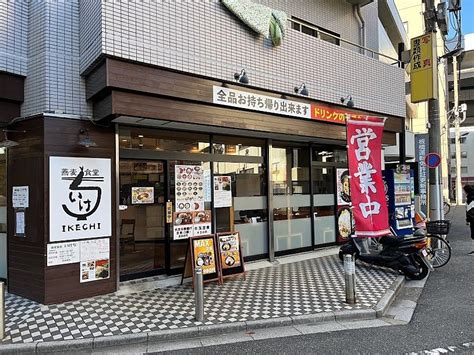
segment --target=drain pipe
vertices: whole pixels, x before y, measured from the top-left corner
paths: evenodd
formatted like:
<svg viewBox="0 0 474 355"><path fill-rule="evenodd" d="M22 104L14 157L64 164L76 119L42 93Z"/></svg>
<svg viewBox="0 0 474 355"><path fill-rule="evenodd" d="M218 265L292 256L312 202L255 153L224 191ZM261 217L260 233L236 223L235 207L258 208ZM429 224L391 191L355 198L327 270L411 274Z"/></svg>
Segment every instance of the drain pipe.
<svg viewBox="0 0 474 355"><path fill-rule="evenodd" d="M366 55L365 46L366 48L366 33L365 22L362 16L360 9L360 5L353 5L354 18L355 17L356 18L359 25L359 44L365 48L360 50L362 54Z"/></svg>

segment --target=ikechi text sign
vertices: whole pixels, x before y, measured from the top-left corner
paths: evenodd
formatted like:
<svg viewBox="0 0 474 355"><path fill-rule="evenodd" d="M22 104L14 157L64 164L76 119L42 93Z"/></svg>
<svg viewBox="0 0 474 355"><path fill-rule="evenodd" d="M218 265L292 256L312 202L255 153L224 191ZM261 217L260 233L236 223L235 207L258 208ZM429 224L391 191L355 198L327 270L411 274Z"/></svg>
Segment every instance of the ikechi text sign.
<svg viewBox="0 0 474 355"><path fill-rule="evenodd" d="M347 122L347 137L351 195L356 233L356 237L377 237L389 234L388 211L386 203L384 187L382 177L381 154L384 119L376 117L365 117L363 120L359 119L349 118Z"/></svg>
<svg viewBox="0 0 474 355"><path fill-rule="evenodd" d="M49 199L50 241L53 242L111 236L112 227L111 194L111 159L95 158L61 157L50 157L49 180Z"/></svg>

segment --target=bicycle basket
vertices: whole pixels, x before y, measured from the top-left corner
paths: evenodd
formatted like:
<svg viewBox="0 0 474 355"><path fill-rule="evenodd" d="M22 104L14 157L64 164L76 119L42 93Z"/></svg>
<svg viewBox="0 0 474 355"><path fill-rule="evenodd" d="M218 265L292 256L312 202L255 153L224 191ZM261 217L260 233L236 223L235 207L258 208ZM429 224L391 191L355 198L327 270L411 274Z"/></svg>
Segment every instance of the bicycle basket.
<svg viewBox="0 0 474 355"><path fill-rule="evenodd" d="M426 228L428 233L430 234L443 235L447 235L449 232L451 222L448 220L439 220L437 221L431 221L426 223Z"/></svg>

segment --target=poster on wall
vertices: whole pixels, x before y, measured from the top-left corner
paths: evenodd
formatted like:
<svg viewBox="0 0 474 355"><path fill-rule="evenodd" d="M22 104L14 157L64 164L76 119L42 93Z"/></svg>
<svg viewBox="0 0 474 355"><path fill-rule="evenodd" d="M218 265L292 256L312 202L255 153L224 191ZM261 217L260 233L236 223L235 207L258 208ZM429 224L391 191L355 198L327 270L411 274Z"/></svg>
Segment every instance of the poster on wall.
<svg viewBox="0 0 474 355"><path fill-rule="evenodd" d="M68 157L50 157L49 176L49 200L50 242L65 241L111 236L112 229L111 190L111 160L102 158Z"/></svg>
<svg viewBox="0 0 474 355"><path fill-rule="evenodd" d="M336 171L336 181L337 203L337 243L346 243L354 231L354 222L351 207L350 185L349 172L348 168L338 168Z"/></svg>
<svg viewBox="0 0 474 355"><path fill-rule="evenodd" d="M204 187L203 170L201 165L175 165L175 208L176 212L187 212L200 211L204 210Z"/></svg>
<svg viewBox="0 0 474 355"><path fill-rule="evenodd" d="M231 176L214 176L214 208L228 207L232 207L232 195L231 180Z"/></svg>
<svg viewBox="0 0 474 355"><path fill-rule="evenodd" d="M187 239L194 236L198 236L207 235L211 234L212 216L210 209L205 211L187 212L175 212L173 215L173 224L174 240Z"/></svg>
<svg viewBox="0 0 474 355"><path fill-rule="evenodd" d="M53 243L47 245L47 266L52 266L76 263L80 262L80 246L79 242L65 242L63 243Z"/></svg>
<svg viewBox="0 0 474 355"><path fill-rule="evenodd" d="M13 208L28 208L29 206L29 187L27 186L13 186L12 189L12 204Z"/></svg>
<svg viewBox="0 0 474 355"><path fill-rule="evenodd" d="M132 198L132 204L153 204L154 202L154 187L133 187L131 188Z"/></svg>
<svg viewBox="0 0 474 355"><path fill-rule="evenodd" d="M108 279L110 276L110 242L109 238L89 240L80 242L80 283L95 281L103 279Z"/></svg>
<svg viewBox="0 0 474 355"><path fill-rule="evenodd" d="M337 205L339 206L350 205L351 200L350 193L350 188L349 169L336 169L336 173L337 179L336 183L337 191Z"/></svg>

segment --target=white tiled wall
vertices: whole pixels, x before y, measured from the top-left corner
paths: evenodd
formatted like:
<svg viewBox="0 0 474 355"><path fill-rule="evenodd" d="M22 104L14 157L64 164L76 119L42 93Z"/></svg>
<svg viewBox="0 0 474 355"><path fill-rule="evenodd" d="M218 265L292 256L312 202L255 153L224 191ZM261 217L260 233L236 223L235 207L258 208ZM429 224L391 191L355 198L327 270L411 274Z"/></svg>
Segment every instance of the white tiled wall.
<svg viewBox="0 0 474 355"><path fill-rule="evenodd" d="M339 104L341 96L352 95L357 108L401 116L405 115L403 70L390 66L346 48L336 46L290 29L281 47L274 48L270 41L256 35L244 25L217 0L138 1L100 0L23 0L11 1L1 0L0 15L0 55L0 69L28 75L25 82L25 101L22 108L22 116L50 110L57 110L72 114L91 115L91 110L85 99L84 81L81 76L102 53L136 61L221 79L232 80L234 72L246 67L251 84L266 89L292 93L295 86L305 81L312 98ZM358 25L351 5L343 0L256 0L267 5L332 31L353 42L359 42ZM367 47L378 49L377 26L377 1L362 8L367 30ZM14 27L13 38L1 29ZM21 59L7 62L11 54ZM26 72L26 52L28 56L28 69ZM15 48L7 52L3 48Z"/></svg>
<svg viewBox="0 0 474 355"><path fill-rule="evenodd" d="M274 48L269 41L257 36L246 27L217 0L207 1L176 1L172 2L152 1L134 2L112 1L102 2L102 49L104 53L133 60L221 79L232 80L234 73L245 67L251 84L262 88L292 93L295 86L305 81L312 98L339 104L341 96L352 95L357 108L401 116L405 116L404 85L404 70L383 63L350 50L333 45L294 30L288 30L288 34L280 47ZM267 5L284 10L290 14L333 31L354 42L358 41L358 25L353 13L352 6L342 0L325 1L321 0L302 0L294 1L272 0L260 0ZM367 30L367 45L378 48L377 7L375 2L364 8Z"/></svg>
<svg viewBox="0 0 474 355"><path fill-rule="evenodd" d="M25 100L22 106L22 115L25 116L46 111L61 111L69 114L90 115L91 111L85 99L85 81L80 75L79 26L79 4L77 0L45 0L29 2L28 64L28 70L25 82Z"/></svg>
<svg viewBox="0 0 474 355"><path fill-rule="evenodd" d="M27 67L27 44L28 22L28 5L27 1L14 1L0 0L0 71L4 71L20 75L26 75Z"/></svg>

